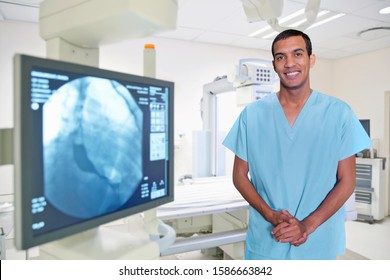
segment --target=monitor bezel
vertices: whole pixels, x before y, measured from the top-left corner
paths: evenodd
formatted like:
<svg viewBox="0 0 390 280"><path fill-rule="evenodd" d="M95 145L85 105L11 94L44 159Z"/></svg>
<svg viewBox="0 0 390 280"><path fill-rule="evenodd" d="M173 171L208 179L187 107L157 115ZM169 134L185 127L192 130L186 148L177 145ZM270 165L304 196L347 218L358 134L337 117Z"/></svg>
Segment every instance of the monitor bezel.
<svg viewBox="0 0 390 280"><path fill-rule="evenodd" d="M78 64L20 54L16 54L14 58L14 174L15 196L15 242L17 248L23 250L72 235L97 227L101 225L151 209L170 202L174 200L174 82L124 73ZM31 203L32 193L32 187L34 183L34 174L37 168L34 164L34 158L41 156L35 152L32 140L41 137L35 135L34 125L30 105L30 71L33 66L43 67L85 75L117 80L130 81L169 88L168 115L168 146L169 151L168 158L168 195L133 207L110 213L84 221L83 222L34 236L31 229L32 223Z"/></svg>

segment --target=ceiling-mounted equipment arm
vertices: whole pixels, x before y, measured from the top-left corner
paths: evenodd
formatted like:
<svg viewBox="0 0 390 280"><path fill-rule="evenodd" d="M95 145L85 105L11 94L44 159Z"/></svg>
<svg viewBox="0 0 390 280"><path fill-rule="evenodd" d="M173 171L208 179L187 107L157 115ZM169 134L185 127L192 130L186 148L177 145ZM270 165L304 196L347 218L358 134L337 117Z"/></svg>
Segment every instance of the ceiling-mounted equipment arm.
<svg viewBox="0 0 390 280"><path fill-rule="evenodd" d="M280 26L278 18L281 16L283 8L283 0L241 0L247 17L249 22L261 21L265 20L274 30L280 32L290 28L290 27ZM316 21L320 6L321 0L308 0L305 9L305 13L306 21L293 28L303 31L312 25Z"/></svg>

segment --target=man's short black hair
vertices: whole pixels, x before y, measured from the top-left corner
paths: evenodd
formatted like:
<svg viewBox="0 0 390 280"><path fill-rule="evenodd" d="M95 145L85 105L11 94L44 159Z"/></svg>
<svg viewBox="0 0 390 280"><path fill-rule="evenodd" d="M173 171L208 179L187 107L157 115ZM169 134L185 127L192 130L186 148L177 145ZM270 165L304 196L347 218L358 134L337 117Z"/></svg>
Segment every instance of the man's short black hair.
<svg viewBox="0 0 390 280"><path fill-rule="evenodd" d="M303 38L305 42L308 55L311 56L312 52L312 44L310 39L308 35L301 31L293 29L290 29L283 31L276 36L272 44L272 54L274 58L274 47L275 43L281 40L287 39L287 38L295 36L299 36Z"/></svg>

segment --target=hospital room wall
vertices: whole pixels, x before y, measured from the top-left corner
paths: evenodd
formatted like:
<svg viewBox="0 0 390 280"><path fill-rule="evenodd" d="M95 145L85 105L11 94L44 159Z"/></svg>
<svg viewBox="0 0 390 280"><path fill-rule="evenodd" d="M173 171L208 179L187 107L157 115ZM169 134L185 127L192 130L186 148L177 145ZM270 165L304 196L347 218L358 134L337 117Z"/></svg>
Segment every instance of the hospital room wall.
<svg viewBox="0 0 390 280"><path fill-rule="evenodd" d="M334 73L333 75L335 95L344 100L352 107L359 118L364 119L370 119L371 138L375 139L379 139L379 152L381 156L385 156L386 151L383 149L385 145L384 140L384 129L385 91L390 90L389 80L390 74L390 70L389 66L390 60L390 48L380 50L360 55L338 60L334 62Z"/></svg>
<svg viewBox="0 0 390 280"><path fill-rule="evenodd" d="M386 179L385 183L387 195L386 211L390 216L390 197L389 178L390 142L389 144L390 134L389 119L389 109L390 111L389 97L390 85L389 81L390 73L390 48L383 49L367 53L338 60L334 62L334 69L333 76L335 95L344 100L352 107L358 117L362 119L370 119L370 135L378 151L379 156L387 158L386 165Z"/></svg>

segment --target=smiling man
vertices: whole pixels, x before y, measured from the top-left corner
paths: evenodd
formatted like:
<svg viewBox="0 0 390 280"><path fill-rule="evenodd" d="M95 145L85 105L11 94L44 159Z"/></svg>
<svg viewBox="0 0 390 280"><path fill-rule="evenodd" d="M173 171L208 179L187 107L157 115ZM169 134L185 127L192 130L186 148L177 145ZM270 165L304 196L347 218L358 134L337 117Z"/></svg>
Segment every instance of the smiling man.
<svg viewBox="0 0 390 280"><path fill-rule="evenodd" d="M273 65L280 79L280 91L248 105L241 113L224 141L224 145L234 153L233 183L250 205L250 216L247 234L245 259L334 259L345 251L344 204L354 190L355 180L355 154L371 145L370 140L350 107L342 101L314 90L310 86L310 69L316 64L310 39L305 33L295 30L286 30L277 36L272 45Z"/></svg>

